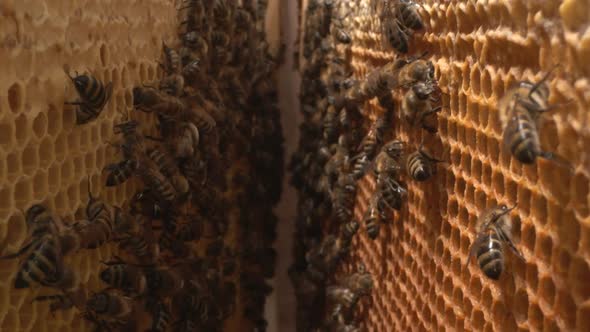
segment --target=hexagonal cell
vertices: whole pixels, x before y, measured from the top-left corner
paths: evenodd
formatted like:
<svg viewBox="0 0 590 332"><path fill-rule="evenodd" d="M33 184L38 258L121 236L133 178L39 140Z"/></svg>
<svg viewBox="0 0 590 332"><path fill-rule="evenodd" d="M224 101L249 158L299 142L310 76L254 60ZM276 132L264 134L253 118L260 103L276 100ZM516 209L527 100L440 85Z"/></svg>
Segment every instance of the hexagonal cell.
<svg viewBox="0 0 590 332"><path fill-rule="evenodd" d="M18 318L19 314L18 311L13 308L9 308L11 309L8 309L5 315L1 325L1 330L10 331L16 331L20 328L19 324L19 320Z"/></svg>
<svg viewBox="0 0 590 332"><path fill-rule="evenodd" d="M35 200L41 200L47 195L48 189L48 185L47 172L43 170L38 170L34 177L33 178L33 184L34 194Z"/></svg>
<svg viewBox="0 0 590 332"><path fill-rule="evenodd" d="M533 327L539 330L542 328L543 320L543 313L539 307L537 303L534 302L529 305L528 312L528 323Z"/></svg>
<svg viewBox="0 0 590 332"><path fill-rule="evenodd" d="M41 142L39 146L39 162L42 167L45 168L53 161L54 147L52 139L49 137L45 137Z"/></svg>
<svg viewBox="0 0 590 332"><path fill-rule="evenodd" d="M140 80L141 82L145 82L148 81L148 77L147 66L145 63L141 63L139 67L139 74Z"/></svg>
<svg viewBox="0 0 590 332"><path fill-rule="evenodd" d="M558 292L555 305L556 314L562 319L565 325L568 330L573 330L576 325L576 305L573 299L569 293L565 289Z"/></svg>
<svg viewBox="0 0 590 332"><path fill-rule="evenodd" d="M67 183L68 182L74 177L74 168L73 161L71 160L66 160L61 166L61 177L62 181Z"/></svg>
<svg viewBox="0 0 590 332"><path fill-rule="evenodd" d="M24 114L20 114L15 120L15 132L16 136L17 144L24 145L30 136L28 125L28 121L26 115Z"/></svg>
<svg viewBox="0 0 590 332"><path fill-rule="evenodd" d="M21 180L15 184L14 191L13 195L16 208L22 209L26 209L27 207L26 205L33 199L33 195L32 184L30 180Z"/></svg>
<svg viewBox="0 0 590 332"><path fill-rule="evenodd" d="M21 155L22 161L22 166L24 174L31 176L39 167L39 157L37 149L37 145L29 145L23 150Z"/></svg>
<svg viewBox="0 0 590 332"><path fill-rule="evenodd" d="M68 146L68 150L73 152L74 151L79 151L80 147L80 131L75 130L71 132L70 132L67 138Z"/></svg>
<svg viewBox="0 0 590 332"><path fill-rule="evenodd" d="M57 211L53 211L56 213L61 215L65 213L69 208L69 203L68 198L65 192L61 191L54 197L55 209Z"/></svg>
<svg viewBox="0 0 590 332"><path fill-rule="evenodd" d="M34 118L33 123L33 132L38 139L39 139L43 138L46 134L48 129L48 123L47 116L45 113L41 112Z"/></svg>
<svg viewBox="0 0 590 332"><path fill-rule="evenodd" d="M481 76L481 91L483 95L486 98L490 98L492 95L492 76L489 68L486 68L483 72Z"/></svg>
<svg viewBox="0 0 590 332"><path fill-rule="evenodd" d="M61 162L63 162L68 152L67 141L66 136L62 134L58 136L54 143L54 150L55 160Z"/></svg>
<svg viewBox="0 0 590 332"><path fill-rule="evenodd" d="M109 63L109 51L106 44L102 44L100 47L100 52L99 50L100 56L100 60L102 65L104 66Z"/></svg>
<svg viewBox="0 0 590 332"><path fill-rule="evenodd" d="M49 167L48 172L48 190L53 194L54 194L59 190L61 182L61 164L55 163L54 163Z"/></svg>
<svg viewBox="0 0 590 332"><path fill-rule="evenodd" d="M10 109L13 113L17 113L22 111L24 106L25 96L25 92L23 86L18 82L11 85L8 90L7 94L8 98L8 104Z"/></svg>
<svg viewBox="0 0 590 332"><path fill-rule="evenodd" d="M48 134L52 137L55 137L62 130L62 126L63 116L59 110L52 104L50 104L46 113ZM68 110L63 112L70 112Z"/></svg>
<svg viewBox="0 0 590 332"><path fill-rule="evenodd" d="M13 123L8 122L6 123L0 123L0 147L5 148L3 149L8 149L14 145L15 143L15 132Z"/></svg>
<svg viewBox="0 0 590 332"><path fill-rule="evenodd" d="M9 181L13 181L15 179L22 173L22 169L20 153L15 151L7 155L6 160L7 170L6 168L7 177Z"/></svg>

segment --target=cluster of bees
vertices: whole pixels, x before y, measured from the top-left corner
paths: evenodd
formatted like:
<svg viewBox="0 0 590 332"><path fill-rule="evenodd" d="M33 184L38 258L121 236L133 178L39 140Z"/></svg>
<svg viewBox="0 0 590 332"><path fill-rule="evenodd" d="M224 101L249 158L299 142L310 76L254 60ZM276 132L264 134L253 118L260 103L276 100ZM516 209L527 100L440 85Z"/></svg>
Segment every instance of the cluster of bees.
<svg viewBox="0 0 590 332"><path fill-rule="evenodd" d="M338 266L349 252L352 239L363 225L369 239L377 239L382 224L393 218L394 211L402 210L407 196L406 181L427 181L434 176L439 165L449 165L445 157L436 157L429 153L422 142L403 142L392 131L395 118L430 135L437 134L436 118L442 107L443 88L436 81L434 64L423 54L419 56L405 56L410 50L412 35L426 28L420 14L420 6L409 0L374 1L375 17L380 17L383 48L396 50L397 57L392 61L369 72L362 78L353 77L351 44L355 41L346 30L344 21L351 13L345 11L356 4L333 0L313 0L308 3L301 49L306 65L302 67L301 108L304 120L300 128L301 137L298 148L290 163L291 181L299 193L294 252L295 260L290 272L297 299L298 331L360 331L353 307L363 295L370 294L373 283L370 275L363 268L352 275L338 278L344 272L338 270ZM565 159L541 150L536 123L539 114L554 108L547 103L549 92L546 74L539 82L519 82L498 104L504 131L504 142L514 157L522 163L531 164L540 156L567 166ZM513 243L511 234L512 222L509 213L516 208L499 205L482 212L477 225L478 232L468 257L475 256L483 274L492 279L498 279L504 268L504 244L519 257L524 258ZM354 214L358 180L368 175L374 179L374 191L360 221ZM370 113L365 110L367 104L374 105L376 110Z"/></svg>
<svg viewBox="0 0 590 332"><path fill-rule="evenodd" d="M88 181L88 200L83 218L72 223L65 223L42 204L35 204L25 212L29 240L15 253L5 254L2 259L24 257L14 283L16 289L42 286L54 289L56 294L39 296L37 301L51 301L51 311L75 308L99 330L200 331L222 331L226 319L232 316L245 317L258 332L267 329L263 313L266 296L273 290L266 280L273 277L276 257L272 244L276 236L277 218L271 210L280 197L282 172L282 138L274 73L279 59L271 55L263 27L266 5L263 1L246 2L240 7L233 1L218 0L214 1L191 0L185 2L180 10L179 41L173 47L163 44L162 79L133 88L133 111L151 113L157 118L156 128L146 128L146 124L134 119L131 110L119 110L122 119L112 129L119 140L109 143L120 153L120 160L105 167L104 180L107 187L117 186L136 177L143 186L122 206L115 206L91 194L91 177ZM75 272L65 264L64 257L79 250L91 250L113 242L118 244L120 255L103 262L99 277L106 288L91 294L81 285ZM89 74L78 75L70 76L80 100L66 103L75 106L77 125L84 125L98 118L112 95L112 83L104 83Z"/></svg>

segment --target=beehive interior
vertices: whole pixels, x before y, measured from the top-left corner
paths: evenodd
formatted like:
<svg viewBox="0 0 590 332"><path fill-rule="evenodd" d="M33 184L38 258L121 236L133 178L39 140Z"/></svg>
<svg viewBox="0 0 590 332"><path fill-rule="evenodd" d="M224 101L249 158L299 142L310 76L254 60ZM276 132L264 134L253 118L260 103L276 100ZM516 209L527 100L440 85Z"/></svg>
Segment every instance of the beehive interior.
<svg viewBox="0 0 590 332"><path fill-rule="evenodd" d="M436 135L406 124L397 105L392 125L393 137L408 142L413 149L422 142L434 156L443 156L446 162L438 166L436 175L427 182L406 181L409 193L405 206L383 225L377 240L368 239L362 224L340 274L350 273L362 261L377 281L369 301L363 302L356 317L366 331L537 330L554 331L561 330L590 330L589 308L590 289L587 285L590 275L590 143L588 106L590 101L588 76L590 72L588 16L577 14L589 5L584 1L419 1L419 12L427 27L410 38L410 56L425 53L435 66L435 75L442 92L443 111L438 115ZM538 81L543 75L555 68L550 80L550 103L561 105L542 117L541 138L543 148L555 152L571 162L575 169L572 174L552 161L540 160L533 166L525 166L513 158L502 142L502 130L497 107L498 101L513 84L522 80ZM525 262L509 254L506 271L498 283L486 278L475 263L466 265L469 248L476 235L476 219L484 209L500 203L518 206L513 214L517 247L524 253ZM334 1L334 13L350 13L341 22L352 37L352 44L336 46L336 53L349 61L355 78L362 79L368 72L399 57L395 52L384 47L381 41L379 15L375 11L377 1ZM354 216L360 222L375 188L374 178L370 175L359 181ZM366 124L379 109L374 101L364 105ZM302 53L300 57L302 69L310 62ZM322 8L323 1L308 1ZM301 41L310 31L301 30ZM395 91L396 102L402 95Z"/></svg>
<svg viewBox="0 0 590 332"><path fill-rule="evenodd" d="M103 168L120 159L119 152L109 144L117 140L112 127L121 121L122 114L132 109L134 104L132 88L161 80L162 42L178 46L179 9L185 2L169 0L126 1L10 1L0 4L0 142L0 250L3 254L17 251L28 239L24 213L32 204L41 203L67 224L83 218L88 199L87 184L91 182L93 194L116 206L124 206L142 184L135 179L114 187L105 188ZM91 331L93 326L75 310L57 311L53 317L46 302L33 302L36 296L53 294L57 291L42 287L16 291L13 284L20 265L20 260L0 260L0 331ZM98 119L82 126L76 126L75 109L63 104L79 97L65 71L90 74L104 82L113 82L113 95ZM88 293L102 290L106 286L99 278L99 271L105 267L100 262L109 260L120 251L114 244L107 244L95 250L82 250L68 255L65 264L73 270ZM254 218L266 222L265 229L274 230L273 217L253 208L248 216L240 215L240 206L227 206L231 226L225 241L238 248L243 237L254 237L260 245L272 242L272 236L255 230L259 225L250 224L251 230L241 230L238 225ZM234 316L226 322L226 329L233 330L250 327L239 305ZM148 134L156 131L154 115L133 111L133 118L139 121ZM249 172L248 156L243 155L234 169L227 170L228 180ZM280 126L274 132L279 134L273 142L279 149L263 167L275 167L274 159L280 161ZM227 195L229 201L245 200L243 193L229 188ZM255 133L263 138L269 131ZM266 175L272 177L277 174L269 170ZM259 116L259 124L267 118ZM264 297L260 303L262 311Z"/></svg>

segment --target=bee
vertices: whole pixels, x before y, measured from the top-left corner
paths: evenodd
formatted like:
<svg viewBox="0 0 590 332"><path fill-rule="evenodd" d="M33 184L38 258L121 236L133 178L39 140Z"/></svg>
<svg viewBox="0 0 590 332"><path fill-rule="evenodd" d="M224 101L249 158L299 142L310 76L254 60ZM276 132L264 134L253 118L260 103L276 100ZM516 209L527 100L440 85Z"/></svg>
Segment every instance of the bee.
<svg viewBox="0 0 590 332"><path fill-rule="evenodd" d="M377 185L381 198L386 205L391 208L396 210L400 210L402 206L403 201L407 195L407 191L401 183L389 176L385 175L380 175L377 180Z"/></svg>
<svg viewBox="0 0 590 332"><path fill-rule="evenodd" d="M324 139L328 141L333 141L334 137L335 138L337 126L337 110L333 105L329 105L326 110L325 115L323 121L323 131Z"/></svg>
<svg viewBox="0 0 590 332"><path fill-rule="evenodd" d="M122 249L126 249L128 250L141 261L152 261L154 257L158 255L158 249L154 246L149 243L142 234L127 234L127 236L121 238L119 244Z"/></svg>
<svg viewBox="0 0 590 332"><path fill-rule="evenodd" d="M105 85L94 77L90 75L80 75L72 76L65 70L66 75L71 79L80 97L80 101L70 102L65 102L66 105L76 105L79 107L76 111L76 124L79 125L85 124L90 122L98 117L109 100L112 94L113 86L111 81Z"/></svg>
<svg viewBox="0 0 590 332"><path fill-rule="evenodd" d="M99 273L99 278L112 288L121 290L129 294L143 294L146 290L146 278L143 272L139 267L125 263L119 258L115 256L115 260L101 263L108 266Z"/></svg>
<svg viewBox="0 0 590 332"><path fill-rule="evenodd" d="M173 49L169 47L163 42L162 45L164 56L164 63L159 65L163 68L167 75L171 75L180 73L181 67L181 60L179 54Z"/></svg>
<svg viewBox="0 0 590 332"><path fill-rule="evenodd" d="M373 288L374 286L373 280L371 274L367 271L365 265L361 264L356 272L346 277L341 280L341 284L351 290L359 296L368 296Z"/></svg>
<svg viewBox="0 0 590 332"><path fill-rule="evenodd" d="M399 21L406 27L413 30L420 30L424 28L424 24L422 19L416 8L418 4L411 0L400 0L396 9L396 15Z"/></svg>
<svg viewBox="0 0 590 332"><path fill-rule="evenodd" d="M318 244L310 248L310 250L305 254L305 258L308 264L307 272L310 278L315 281L324 281L327 275L329 275L334 269L347 249L343 245L342 240L333 235L328 235Z"/></svg>
<svg viewBox="0 0 590 332"><path fill-rule="evenodd" d="M351 290L345 287L338 285L329 285L326 290L326 297L330 302L348 309L354 307L358 301L358 296Z"/></svg>
<svg viewBox="0 0 590 332"><path fill-rule="evenodd" d="M185 46L190 49L194 51L201 57L206 57L209 52L209 44L205 38L204 38L195 31L190 32L185 34L182 39Z"/></svg>
<svg viewBox="0 0 590 332"><path fill-rule="evenodd" d="M178 117L188 112L187 105L179 98L162 93L153 88L143 87L135 87L133 90L134 107L139 110L145 112L154 112L162 115L166 115L172 117Z"/></svg>
<svg viewBox="0 0 590 332"><path fill-rule="evenodd" d="M172 156L162 147L155 147L147 151L148 156L158 167L162 175L168 178L170 182L179 193L184 194L188 192L189 188L189 184L186 178L181 174L176 162Z"/></svg>
<svg viewBox="0 0 590 332"><path fill-rule="evenodd" d="M148 217L152 219L162 219L164 207L158 202L157 198L151 190L141 190L143 191L136 192L130 201L130 213L133 215L141 214L140 215Z"/></svg>
<svg viewBox="0 0 590 332"><path fill-rule="evenodd" d="M423 128L430 132L436 132L436 128L429 125L425 122L427 117L441 111L442 106L432 107L430 95L434 90L429 83L423 82L416 82L405 94L403 98L401 107L404 114L409 123L413 126L416 122L416 117Z"/></svg>
<svg viewBox="0 0 590 332"><path fill-rule="evenodd" d="M107 165L104 169L108 174L106 181L106 186L109 187L116 186L121 184L128 180L134 173L138 169L138 164L136 160L132 159L128 159L120 162Z"/></svg>
<svg viewBox="0 0 590 332"><path fill-rule="evenodd" d="M102 319L119 324L123 324L128 320L134 309L134 305L132 299L128 297L104 291L92 295L86 302L86 312L87 316L95 317L97 319Z"/></svg>
<svg viewBox="0 0 590 332"><path fill-rule="evenodd" d="M86 209L86 214L88 219L76 221L72 226L73 230L78 234L81 248L92 249L97 248L110 240L112 236L114 225L113 217L114 212L111 207L92 195L90 184L90 179L88 179L88 194L89 198Z"/></svg>
<svg viewBox="0 0 590 332"><path fill-rule="evenodd" d="M503 142L505 146L509 148L513 156L522 163L527 164L533 164L537 157L553 160L571 169L570 163L561 157L551 152L543 151L541 147L537 123L539 115L552 109L558 105L548 105L549 87L546 82L553 70L551 70L537 83L526 81L519 82L518 85L509 90L500 100L498 105L501 121L503 125Z"/></svg>
<svg viewBox="0 0 590 332"><path fill-rule="evenodd" d="M185 80L189 80L197 76L200 72L200 63L201 63L200 59L194 59L184 66L181 72Z"/></svg>
<svg viewBox="0 0 590 332"><path fill-rule="evenodd" d="M158 242L160 248L168 250L176 257L187 257L190 253L190 249L185 242L178 239L176 232L175 234L176 226L174 225L169 225L160 235Z"/></svg>
<svg viewBox="0 0 590 332"><path fill-rule="evenodd" d="M397 75L396 85L402 87L416 84L418 82L426 82L428 88L433 87L435 83L435 69L433 64L431 61L422 59L427 54L425 53L419 56L406 59L401 59L393 63L399 68Z"/></svg>
<svg viewBox="0 0 590 332"><path fill-rule="evenodd" d="M352 216L352 211L354 204L354 200L356 192L356 182L352 174L347 174L341 173L338 180L337 186L332 193L332 198L334 210L337 217L340 221L344 222L348 222Z"/></svg>
<svg viewBox="0 0 590 332"><path fill-rule="evenodd" d="M382 14L381 19L381 29L384 40L387 44L386 45L390 46L400 53L404 54L408 53L409 49L409 33L405 27L396 19Z"/></svg>
<svg viewBox="0 0 590 332"><path fill-rule="evenodd" d="M406 169L408 173L414 180L419 181L425 181L429 179L435 172L435 164L443 161L432 157L424 150L422 145L420 145L419 149L409 155L406 160Z"/></svg>
<svg viewBox="0 0 590 332"><path fill-rule="evenodd" d="M365 225L367 234L372 240L376 239L379 233L380 229L380 225L383 221L384 217L382 208L382 204L378 204L381 202L379 195L375 195L372 199L370 205L366 210L363 218L363 222Z"/></svg>
<svg viewBox="0 0 590 332"><path fill-rule="evenodd" d="M350 243L351 241L354 236L357 232L360 226L358 222L353 219L348 222L341 225L341 237L345 243L351 244Z"/></svg>
<svg viewBox="0 0 590 332"><path fill-rule="evenodd" d="M160 296L172 296L182 291L185 287L185 281L176 271L168 268L152 268L145 271L148 292L153 295Z"/></svg>
<svg viewBox="0 0 590 332"><path fill-rule="evenodd" d="M505 261L503 248L503 244L506 244L516 256L523 260L525 259L512 242L512 222L508 214L517 206L509 208L505 205L500 205L491 208L483 212L478 219L477 225L478 233L475 241L471 247L467 262L468 265L472 256L476 256L478 264L487 277L494 280L498 280L504 268Z"/></svg>
<svg viewBox="0 0 590 332"><path fill-rule="evenodd" d="M337 41L344 44L350 44L352 41L352 39L349 33L344 30L345 29L335 27L333 33L334 36Z"/></svg>
<svg viewBox="0 0 590 332"><path fill-rule="evenodd" d="M160 80L159 89L169 95L173 96L178 97L182 95L184 91L185 81L184 76L180 74L175 74L169 75Z"/></svg>
<svg viewBox="0 0 590 332"><path fill-rule="evenodd" d="M155 301L155 303L148 305L152 314L152 324L151 329L146 332L163 332L167 331L167 328L170 324L172 318L171 313L168 307L164 302L160 301Z"/></svg>
<svg viewBox="0 0 590 332"><path fill-rule="evenodd" d="M143 181L147 187L151 190L158 199L158 201L162 201L168 203L174 202L178 197L178 193L174 186L159 170L154 168L155 166L148 166L143 169L139 172Z"/></svg>
<svg viewBox="0 0 590 332"><path fill-rule="evenodd" d="M22 263L14 282L15 289L29 288L32 284L37 284L45 286L54 287L62 283L65 275L65 270L63 264L63 254L61 248L61 244L57 235L57 229L54 218L48 210L42 205L37 204L30 207L26 213L26 222L30 238L30 242L13 254L3 255L0 259L11 259L27 253L27 257Z"/></svg>

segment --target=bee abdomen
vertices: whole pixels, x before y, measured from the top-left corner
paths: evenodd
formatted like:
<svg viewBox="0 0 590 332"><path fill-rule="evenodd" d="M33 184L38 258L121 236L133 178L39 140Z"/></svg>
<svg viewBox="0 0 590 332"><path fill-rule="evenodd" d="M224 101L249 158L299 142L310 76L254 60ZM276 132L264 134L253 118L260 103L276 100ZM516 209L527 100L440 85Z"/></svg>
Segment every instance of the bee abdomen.
<svg viewBox="0 0 590 332"><path fill-rule="evenodd" d="M498 238L495 234L489 237L489 242L482 246L477 253L477 257L478 263L484 274L490 278L495 280L499 279L503 269L504 263L504 259L502 250L502 246Z"/></svg>
<svg viewBox="0 0 590 332"><path fill-rule="evenodd" d="M424 181L431 177L432 173L429 166L425 160L419 155L412 155L408 159L407 167L413 179L417 181Z"/></svg>
<svg viewBox="0 0 590 332"><path fill-rule="evenodd" d="M108 165L105 170L110 171L107 177L106 184L107 187L114 186L121 184L131 177L136 169L137 165L136 161L132 160L125 160L115 164Z"/></svg>
<svg viewBox="0 0 590 332"><path fill-rule="evenodd" d="M509 146L512 153L520 162L530 164L534 162L539 153L540 147L539 139L534 125L528 114L524 114L521 112L517 116L510 121L505 131L505 143Z"/></svg>

